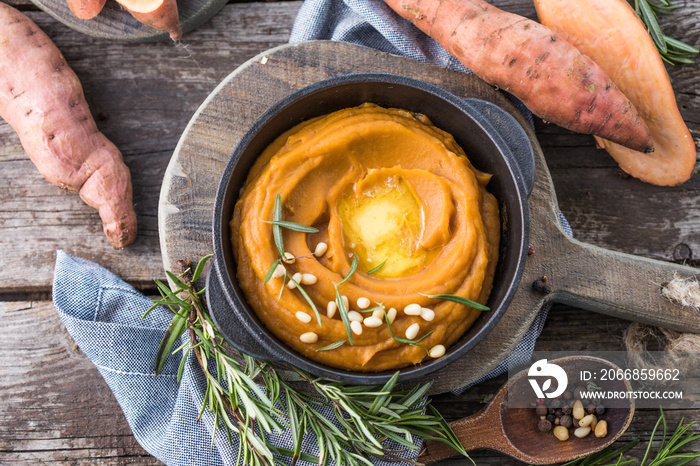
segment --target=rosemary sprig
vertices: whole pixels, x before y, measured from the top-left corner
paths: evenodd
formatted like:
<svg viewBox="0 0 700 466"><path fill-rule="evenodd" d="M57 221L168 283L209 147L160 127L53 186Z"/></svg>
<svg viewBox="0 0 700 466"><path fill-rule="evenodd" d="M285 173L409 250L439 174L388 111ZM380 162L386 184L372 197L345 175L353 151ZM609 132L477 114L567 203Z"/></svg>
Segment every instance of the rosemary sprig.
<svg viewBox="0 0 700 466"><path fill-rule="evenodd" d="M299 369L296 373L314 389L315 396L300 390L280 377L271 365L240 353L224 343L224 339L207 313L202 294L204 290L196 290L193 278L201 273L208 256L200 262L193 276L185 265L181 274L172 277L176 291L160 288L162 298L154 302L154 306L162 305L174 313L173 323L184 319L185 327L179 332L170 328L161 346L166 348L163 358L170 354L174 343L184 334L188 334L187 340L172 352L182 355L178 376L180 381L187 356L193 351L206 377L207 387L200 417L206 412L211 413L217 426L231 438L231 431L240 436L238 464L261 466L286 465L284 458L291 458L290 466L301 460L321 465L336 464L371 466L373 457L391 460L398 459L397 451L390 450L382 443L389 438L406 448L415 449L414 436L441 441L465 455L465 451L445 420L424 398L431 384L418 385L409 390L395 390L398 372L383 386L356 387L312 377ZM264 434L287 429L292 435L294 446L290 449L267 445ZM319 457L301 451L302 439L307 432L317 437ZM158 356L155 367L163 365ZM325 417L318 409L328 412ZM328 417L332 413L334 423Z"/></svg>
<svg viewBox="0 0 700 466"><path fill-rule="evenodd" d="M284 250L284 246L281 228L282 227L278 224L273 223L272 228L273 234L273 238L281 258L285 258ZM278 222L282 221L282 211L281 196L279 192L276 195L273 213L273 222Z"/></svg>
<svg viewBox="0 0 700 466"><path fill-rule="evenodd" d="M611 466L636 465L641 466L684 465L700 457L700 452L688 453L678 452L681 448L700 439L700 433L690 431L693 423L685 425L683 417L669 438L666 418L662 408L660 414L650 437L641 463L635 459L623 461L623 455L639 443L638 439L618 448L611 446L597 453L566 463L561 466ZM652 455L655 440L661 427L660 443L656 452Z"/></svg>
<svg viewBox="0 0 700 466"><path fill-rule="evenodd" d="M672 65L677 64L693 64L694 60L690 59L691 55L699 53L699 50L687 44L666 35L662 30L657 20L657 13L662 14L670 14L678 7L670 5L669 0L659 0L662 5L658 5L650 0L635 0L635 10L645 24L663 60Z"/></svg>
<svg viewBox="0 0 700 466"><path fill-rule="evenodd" d="M337 348L341 346L346 343L347 340L344 339L330 344L321 348L317 349L316 352L319 352L332 350Z"/></svg>
<svg viewBox="0 0 700 466"><path fill-rule="evenodd" d="M378 271L384 267L386 265L387 261L388 260L384 260L383 262L378 265L367 272L367 274L372 274Z"/></svg>
<svg viewBox="0 0 700 466"><path fill-rule="evenodd" d="M308 226L294 222L288 221L278 220L274 220L270 221L262 220L263 223L267 223L276 226L288 229L294 231L306 233L318 233L319 231L317 228Z"/></svg>
<svg viewBox="0 0 700 466"><path fill-rule="evenodd" d="M429 351L425 346L418 344L423 340L429 336L433 332L432 330L427 333L423 336L416 340L412 340L396 337L393 333L387 312L385 310L384 315L385 321L389 330L391 338L398 342L415 346L419 347L426 351L429 356L430 353Z"/></svg>
<svg viewBox="0 0 700 466"><path fill-rule="evenodd" d="M436 295L423 295L429 298L449 301L464 305L479 310L484 311L488 311L491 309L488 307L480 304L476 302L463 297L457 295L447 294L438 294Z"/></svg>
<svg viewBox="0 0 700 466"><path fill-rule="evenodd" d="M312 309L317 319L319 327L322 326L321 317L319 312L316 306L313 301L307 293L303 288L301 284L292 277L288 277L290 282L292 282L302 295L303 297Z"/></svg>
<svg viewBox="0 0 700 466"><path fill-rule="evenodd" d="M353 339L353 335L348 314L348 310L338 288L338 284L334 284L335 293L338 310L341 320L345 326L348 340L352 346L354 344Z"/></svg>
<svg viewBox="0 0 700 466"><path fill-rule="evenodd" d="M353 258L349 272L338 284L334 283L334 286L338 311L347 333L348 339L351 345L354 345L353 338L353 334L348 314L349 310L347 308L339 290L339 286L347 282L357 269L358 263L358 257L356 253L353 253Z"/></svg>
<svg viewBox="0 0 700 466"><path fill-rule="evenodd" d="M353 255L350 269L348 273L341 282L338 283L338 286L343 284L348 281L355 272L357 268L358 264L358 257L356 253L353 253Z"/></svg>

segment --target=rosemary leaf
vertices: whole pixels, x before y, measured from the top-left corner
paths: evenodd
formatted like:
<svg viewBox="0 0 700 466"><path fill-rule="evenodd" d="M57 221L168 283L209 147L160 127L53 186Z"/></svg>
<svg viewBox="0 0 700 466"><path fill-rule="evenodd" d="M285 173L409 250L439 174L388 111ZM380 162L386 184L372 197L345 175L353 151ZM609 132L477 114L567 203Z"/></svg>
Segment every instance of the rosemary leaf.
<svg viewBox="0 0 700 466"><path fill-rule="evenodd" d="M271 279L274 272L279 264L280 264L281 260L280 258L279 258L274 261L272 265L268 271L263 281L263 284L265 284Z"/></svg>
<svg viewBox="0 0 700 466"><path fill-rule="evenodd" d="M190 305L183 300L179 298L176 294L172 292L168 286L159 280L154 280L164 298L168 298L174 305L184 309ZM177 313L173 306L168 306L169 309L175 313Z"/></svg>
<svg viewBox="0 0 700 466"><path fill-rule="evenodd" d="M320 314L316 306L309 296L299 283L292 277L289 277L289 280L294 283L296 287L302 295L314 312L315 316L316 316L319 327L322 326Z"/></svg>
<svg viewBox="0 0 700 466"><path fill-rule="evenodd" d="M412 340L396 337L393 333L389 320L388 315L385 310L384 314L386 322L391 336L395 341L402 343L420 347L425 350L428 355L430 351L425 347L419 344L423 340L432 334L432 330L422 337L417 340Z"/></svg>
<svg viewBox="0 0 700 466"><path fill-rule="evenodd" d="M172 348L177 341L182 335L186 328L187 322L187 318L183 317L179 314L175 314L171 322L167 328L157 351L154 366L154 371L155 375L159 375Z"/></svg>
<svg viewBox="0 0 700 466"><path fill-rule="evenodd" d="M204 269L206 263L212 256L213 258L213 254L209 254L209 255L204 256L198 263L192 277L192 282L193 282L197 281Z"/></svg>
<svg viewBox="0 0 700 466"><path fill-rule="evenodd" d="M384 260L383 262L378 265L367 272L367 274L372 274L378 271L384 267L386 265L387 261L388 260Z"/></svg>
<svg viewBox="0 0 700 466"><path fill-rule="evenodd" d="M344 344L345 344L347 340L345 339L330 344L321 348L317 349L316 352L327 351L332 350L338 348Z"/></svg>
<svg viewBox="0 0 700 466"><path fill-rule="evenodd" d="M460 296L449 294L439 294L435 295L423 295L429 298L449 301L464 305L478 310L485 311L489 311L490 308L468 299Z"/></svg>
<svg viewBox="0 0 700 466"><path fill-rule="evenodd" d="M272 227L274 241L278 250L280 257L284 258L284 247L282 233L280 225L273 224ZM273 222L278 222L282 220L282 214L281 195L277 193L274 206L273 217Z"/></svg>
<svg viewBox="0 0 700 466"><path fill-rule="evenodd" d="M700 53L700 50L685 43L675 39L668 36L664 36L664 41L665 39L666 44L679 50L680 51L689 53L694 54Z"/></svg>
<svg viewBox="0 0 700 466"><path fill-rule="evenodd" d="M356 253L353 253L353 256L349 273L348 274L342 281L337 284L338 286L343 284L349 280L350 278L355 272L357 268L358 264L358 257Z"/></svg>
<svg viewBox="0 0 700 466"><path fill-rule="evenodd" d="M339 313L342 321L345 327L348 336L348 340L352 346L354 345L353 340L353 336L348 315L348 311L343 300L339 291L338 284L334 284L336 299L337 304Z"/></svg>
<svg viewBox="0 0 700 466"><path fill-rule="evenodd" d="M316 228L312 227L301 224L295 222L279 220L267 221L263 220L264 223L272 224L272 225L288 229L293 231L307 233L317 233L320 231Z"/></svg>
<svg viewBox="0 0 700 466"><path fill-rule="evenodd" d="M287 280L289 277L285 268L285 271L282 282L277 299L279 301L281 300L282 294L286 286Z"/></svg>
<svg viewBox="0 0 700 466"><path fill-rule="evenodd" d="M663 33L657 21L654 13L646 0L639 0L639 9L643 20L646 25L651 36L660 53L665 54L667 51L667 47L665 42L663 39Z"/></svg>
<svg viewBox="0 0 700 466"><path fill-rule="evenodd" d="M171 272L166 270L166 274L170 280L174 283L178 290L184 290L187 288L185 284L181 282L180 278Z"/></svg>

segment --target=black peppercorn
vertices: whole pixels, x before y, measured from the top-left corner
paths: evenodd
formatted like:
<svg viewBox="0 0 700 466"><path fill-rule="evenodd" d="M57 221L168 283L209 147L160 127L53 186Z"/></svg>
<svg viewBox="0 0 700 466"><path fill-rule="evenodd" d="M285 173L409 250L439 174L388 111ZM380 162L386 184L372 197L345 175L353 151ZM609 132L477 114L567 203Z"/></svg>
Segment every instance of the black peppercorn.
<svg viewBox="0 0 700 466"><path fill-rule="evenodd" d="M558 418L562 417L564 415L563 410L564 409L557 409L554 414Z"/></svg>
<svg viewBox="0 0 700 466"><path fill-rule="evenodd" d="M548 420L550 422L554 422L556 418L557 417L553 414L549 414L546 416L546 420Z"/></svg>
<svg viewBox="0 0 700 466"><path fill-rule="evenodd" d="M549 294L553 291L552 290L551 286L547 285L546 285L544 281L540 279L533 281L532 286L533 290L534 290L541 293L542 294Z"/></svg>
<svg viewBox="0 0 700 466"><path fill-rule="evenodd" d="M564 400L570 400L573 396L571 391L568 390L564 392L563 395Z"/></svg>
<svg viewBox="0 0 700 466"><path fill-rule="evenodd" d="M595 409L595 413L598 415L601 415L605 413L605 409L604 405L600 404L598 405L597 405Z"/></svg>
<svg viewBox="0 0 700 466"><path fill-rule="evenodd" d="M561 406L561 400L559 399L553 399L550 404L550 407L556 409L560 408Z"/></svg>
<svg viewBox="0 0 700 466"><path fill-rule="evenodd" d="M552 428L552 423L548 420L544 419L546 420L540 420L538 424L538 429L543 432L549 432Z"/></svg>
<svg viewBox="0 0 700 466"><path fill-rule="evenodd" d="M555 413L555 409L551 407L549 409L548 407L548 412L549 414L553 414Z"/></svg>
<svg viewBox="0 0 700 466"><path fill-rule="evenodd" d="M572 410L573 410L571 406L566 405L562 407L562 411L564 415L568 415L572 414Z"/></svg>
<svg viewBox="0 0 700 466"><path fill-rule="evenodd" d="M585 386L578 386L574 391L573 396L574 394L574 398L579 399L581 399L583 394L587 392L587 390Z"/></svg>
<svg viewBox="0 0 700 466"><path fill-rule="evenodd" d="M539 416L546 416L548 413L548 409L546 406L542 405L538 405L536 409L536 414Z"/></svg>
<svg viewBox="0 0 700 466"><path fill-rule="evenodd" d="M588 404L585 408L587 414L594 414L596 410L596 405L592 404Z"/></svg>
<svg viewBox="0 0 700 466"><path fill-rule="evenodd" d="M572 423L573 427L577 428L580 427L578 419L572 418Z"/></svg>
<svg viewBox="0 0 700 466"><path fill-rule="evenodd" d="M564 427L568 428L572 427L573 423L573 418L569 415L563 415L560 419L560 425Z"/></svg>

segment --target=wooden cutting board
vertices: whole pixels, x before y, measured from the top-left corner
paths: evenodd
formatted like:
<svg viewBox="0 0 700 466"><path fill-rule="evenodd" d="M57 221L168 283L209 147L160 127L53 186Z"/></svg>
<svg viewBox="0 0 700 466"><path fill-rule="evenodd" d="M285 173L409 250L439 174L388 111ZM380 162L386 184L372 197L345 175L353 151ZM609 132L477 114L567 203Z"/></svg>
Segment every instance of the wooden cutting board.
<svg viewBox="0 0 700 466"><path fill-rule="evenodd" d="M223 168L238 142L255 120L280 99L307 85L331 77L360 72L379 72L407 76L435 84L460 97L476 97L498 105L513 115L526 131L534 149L536 170L535 183L529 202L531 222L530 237L533 253L528 259L520 287L506 313L492 331L463 358L431 376L433 393L447 392L479 380L508 356L527 331L542 305L553 300L629 319L682 330L700 332L700 320L694 310L676 305L661 297L659 285L668 282L676 272L683 276L699 275L700 270L609 251L572 240L564 234L559 220L556 196L545 160L532 129L525 119L504 95L473 75L445 69L348 43L327 41L313 41L280 46L256 56L231 73L210 95L195 113L180 139L164 177L159 204L159 233L165 270L177 270L178 259L196 260L212 252L212 219L215 194ZM547 295L532 289L532 283L545 275L551 291Z"/></svg>

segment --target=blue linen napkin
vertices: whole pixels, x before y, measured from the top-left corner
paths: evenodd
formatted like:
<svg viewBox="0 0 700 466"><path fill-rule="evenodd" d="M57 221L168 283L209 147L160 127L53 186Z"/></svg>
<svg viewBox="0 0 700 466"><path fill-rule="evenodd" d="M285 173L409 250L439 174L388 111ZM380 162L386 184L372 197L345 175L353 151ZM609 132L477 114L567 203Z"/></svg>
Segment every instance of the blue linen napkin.
<svg viewBox="0 0 700 466"><path fill-rule="evenodd" d="M222 466L236 464L238 440L234 435L232 445L221 431L212 439L215 429L213 416L205 413L200 422L195 422L204 398L206 381L192 354L186 361L181 383L176 380L179 357L169 357L160 376L153 376L153 364L160 341L172 315L164 309L156 309L143 320L142 316L151 304L150 300L107 270L89 261L57 251L53 291L54 304L66 327L83 352L93 361L115 395L137 440L147 451L167 464L174 466ZM413 58L445 67L467 71L462 65L431 39L394 13L380 0L307 0L302 6L292 31L290 42L318 39L342 40ZM515 352L525 361L532 352L545 321L549 307L541 310ZM285 432L266 436L272 445L291 448L291 437ZM313 454L318 453L311 436L304 441L304 451ZM505 373L508 367L505 361L483 380ZM518 100L513 101L532 122L530 113ZM561 217L565 230L572 234L567 222ZM460 393L469 387L455 391Z"/></svg>
<svg viewBox="0 0 700 466"><path fill-rule="evenodd" d="M146 318L141 319L151 305L151 301L111 272L88 260L70 255L59 249L56 261L53 288L53 299L57 311L67 329L81 349L96 366L114 394L122 409L136 439L150 453L170 466L225 466L237 464L238 438L234 433L230 444L226 433L220 430L215 434L215 417L206 411L198 423L197 417L204 401L206 380L193 353L188 354L181 381L177 381L178 366L181 360L180 354L168 357L160 375L155 376L153 372L155 357L164 332L172 317L170 312L160 307L153 310ZM291 435L287 432L274 432L265 435L269 444L289 449L293 448ZM415 437L416 450L410 451L394 442L387 442L387 447L403 457L412 457L418 454L422 441ZM302 452L319 455L314 435L310 433L302 442ZM319 412L339 427L331 408L318 408ZM384 466L409 465L404 462L375 461L375 464ZM174 347L183 344L187 338L186 334ZM298 460L299 465L311 465Z"/></svg>

